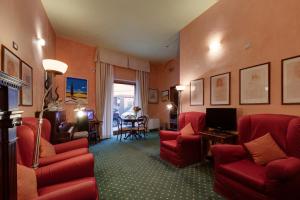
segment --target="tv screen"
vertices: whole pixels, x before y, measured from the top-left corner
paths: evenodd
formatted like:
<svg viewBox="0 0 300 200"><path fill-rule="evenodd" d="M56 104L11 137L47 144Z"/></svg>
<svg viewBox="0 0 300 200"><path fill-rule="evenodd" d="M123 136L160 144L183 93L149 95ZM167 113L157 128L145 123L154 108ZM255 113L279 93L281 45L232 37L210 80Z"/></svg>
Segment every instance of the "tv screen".
<svg viewBox="0 0 300 200"><path fill-rule="evenodd" d="M235 108L207 108L206 111L206 123L207 127L224 131L235 131L237 127L236 110Z"/></svg>
<svg viewBox="0 0 300 200"><path fill-rule="evenodd" d="M86 112L88 117L88 120L91 120L89 121L94 120L94 111L92 110L87 110Z"/></svg>

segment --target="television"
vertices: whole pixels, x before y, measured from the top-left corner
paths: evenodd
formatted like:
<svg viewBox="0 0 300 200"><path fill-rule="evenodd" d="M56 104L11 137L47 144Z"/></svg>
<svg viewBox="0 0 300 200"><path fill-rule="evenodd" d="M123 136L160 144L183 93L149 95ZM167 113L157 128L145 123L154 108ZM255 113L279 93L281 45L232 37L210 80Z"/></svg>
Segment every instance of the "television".
<svg viewBox="0 0 300 200"><path fill-rule="evenodd" d="M237 127L237 121L236 112L236 108L207 108L206 111L206 123L207 127L221 131L236 131Z"/></svg>
<svg viewBox="0 0 300 200"><path fill-rule="evenodd" d="M86 111L88 118L89 122L90 121L94 120L95 116L94 115L94 111L92 110L86 110Z"/></svg>

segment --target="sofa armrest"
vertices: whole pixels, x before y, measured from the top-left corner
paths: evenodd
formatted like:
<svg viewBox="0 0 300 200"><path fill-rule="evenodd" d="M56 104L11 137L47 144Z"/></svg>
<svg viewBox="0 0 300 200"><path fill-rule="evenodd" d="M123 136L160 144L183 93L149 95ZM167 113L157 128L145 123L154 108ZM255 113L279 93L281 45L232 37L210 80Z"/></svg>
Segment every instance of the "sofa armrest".
<svg viewBox="0 0 300 200"><path fill-rule="evenodd" d="M195 143L200 144L201 140L201 136L199 135L179 135L177 138L177 142L182 145L186 145L195 144Z"/></svg>
<svg viewBox="0 0 300 200"><path fill-rule="evenodd" d="M89 153L89 154L82 155L49 165L36 169L36 171L38 187L42 187L44 186L51 185L76 179L86 177L93 177L94 175L94 159L93 154Z"/></svg>
<svg viewBox="0 0 300 200"><path fill-rule="evenodd" d="M88 148L88 142L87 138L81 138L83 139L79 139L63 143L54 145L55 150L57 154L73 150L81 148Z"/></svg>
<svg viewBox="0 0 300 200"><path fill-rule="evenodd" d="M248 153L247 152L242 145L238 145L222 144L211 145L211 152L214 158L216 168L219 164L223 164L232 162L240 160L248 157Z"/></svg>
<svg viewBox="0 0 300 200"><path fill-rule="evenodd" d="M57 155L41 158L39 158L39 167L41 167L55 163L72 158L78 156L82 155L87 154L89 153L88 148L79 148L81 149L77 149L70 151L68 151L63 153L55 154Z"/></svg>
<svg viewBox="0 0 300 200"><path fill-rule="evenodd" d="M95 181L88 181L81 183L63 188L57 190L40 196L36 199L39 200L54 200L52 199L59 200L64 200L68 199L77 200L83 200L81 199L88 200L94 200L98 199L98 193Z"/></svg>
<svg viewBox="0 0 300 200"><path fill-rule="evenodd" d="M177 138L180 134L180 132L178 131L173 131L161 130L160 133L160 141L171 140L176 140Z"/></svg>
<svg viewBox="0 0 300 200"><path fill-rule="evenodd" d="M290 158L275 160L267 164L266 169L266 176L271 180L286 180L291 178L295 176L300 174L300 159L298 158L292 157L288 157Z"/></svg>

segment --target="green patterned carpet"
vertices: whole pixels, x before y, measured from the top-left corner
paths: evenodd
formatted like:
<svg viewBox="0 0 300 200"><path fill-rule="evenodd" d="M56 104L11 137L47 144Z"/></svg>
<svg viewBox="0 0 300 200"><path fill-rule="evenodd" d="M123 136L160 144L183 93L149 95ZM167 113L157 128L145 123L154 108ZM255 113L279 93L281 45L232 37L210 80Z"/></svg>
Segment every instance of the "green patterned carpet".
<svg viewBox="0 0 300 200"><path fill-rule="evenodd" d="M100 195L100 199L111 200L125 199L132 200L137 200L141 199L150 200L162 199L177 200L216 199L222 198L212 191L212 184L213 180L212 169L208 164L197 164L181 169L175 168L170 164L160 159L159 154L159 137L157 133L150 133L145 140L137 140L118 141L114 138L100 142L101 143L91 147L90 150L95 154L95 175L98 183Z"/></svg>

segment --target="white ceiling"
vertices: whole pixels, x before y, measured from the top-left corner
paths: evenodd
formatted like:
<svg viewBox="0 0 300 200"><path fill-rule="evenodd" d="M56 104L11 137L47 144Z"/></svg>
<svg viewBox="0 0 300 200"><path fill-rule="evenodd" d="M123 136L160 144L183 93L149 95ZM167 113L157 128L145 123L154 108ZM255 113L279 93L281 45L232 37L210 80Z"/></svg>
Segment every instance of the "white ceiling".
<svg viewBox="0 0 300 200"><path fill-rule="evenodd" d="M113 50L153 61L164 61L174 57L178 54L179 38L179 31L184 27L214 4L218 0L42 0L44 7L55 30L58 35L67 37L78 41L96 46L101 46Z"/></svg>

